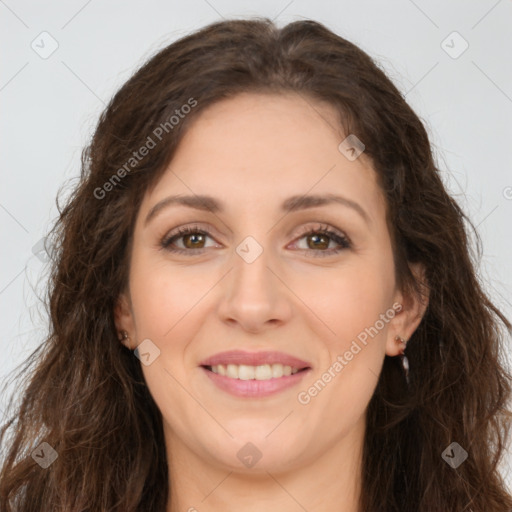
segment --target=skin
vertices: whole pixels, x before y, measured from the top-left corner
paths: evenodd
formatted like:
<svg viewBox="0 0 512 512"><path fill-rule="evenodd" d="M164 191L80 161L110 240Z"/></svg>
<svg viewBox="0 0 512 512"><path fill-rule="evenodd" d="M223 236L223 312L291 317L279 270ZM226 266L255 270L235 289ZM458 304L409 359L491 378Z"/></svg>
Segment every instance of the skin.
<svg viewBox="0 0 512 512"><path fill-rule="evenodd" d="M345 137L330 106L293 95L244 94L211 105L194 121L161 180L145 196L137 218L134 233L128 292L119 297L116 313L116 326L130 335L123 343L133 350L146 338L156 345L161 353L149 366L142 366L147 385L163 416L171 493L167 512L232 510L261 511L264 503L279 511L358 511L366 408L374 392L385 354L397 357L402 346L394 338L396 334L408 340L421 321L426 305L396 287L391 242L385 219L386 205L370 161L363 155L351 162L337 148ZM267 398L236 398L215 387L199 365L206 357L229 349L283 351L309 362L312 369L298 385ZM306 404L300 404L296 395L312 386L351 345L356 336L376 322L396 302L403 307L324 388ZM278 209L286 197L307 194L337 193L358 203L368 215L368 222L353 209L336 203L284 214ZM165 207L146 225L144 221L151 208L164 198L177 194L208 194L225 203L225 212L215 214L178 205ZM162 248L161 240L181 226L196 224L212 233L199 241L186 236L176 240L174 246L190 251L186 254L176 254ZM314 255L340 245L330 238L315 243L315 235L303 236L307 228L316 229L320 223L346 234L352 246L323 257ZM255 261L249 264L234 250L249 235L265 250ZM253 467L245 467L236 454L247 442L252 442L263 456ZM418 276L422 268L412 268Z"/></svg>

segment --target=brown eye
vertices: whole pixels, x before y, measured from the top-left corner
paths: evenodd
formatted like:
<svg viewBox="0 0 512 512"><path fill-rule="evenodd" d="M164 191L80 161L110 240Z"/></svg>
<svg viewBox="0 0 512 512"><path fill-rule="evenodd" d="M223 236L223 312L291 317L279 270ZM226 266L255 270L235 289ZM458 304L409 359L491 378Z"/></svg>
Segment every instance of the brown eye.
<svg viewBox="0 0 512 512"><path fill-rule="evenodd" d="M191 249L203 248L202 246L198 246L202 243L204 244L205 240L204 234L200 233L193 233L191 234L187 234L182 236L184 246Z"/></svg>
<svg viewBox="0 0 512 512"><path fill-rule="evenodd" d="M328 226L320 226L315 229L310 229L305 232L297 239L299 242L306 238L306 247L300 247L300 243L298 243L298 248L309 253L314 256L328 256L339 253L342 250L351 248L351 244L348 238L342 232L335 231ZM339 246L330 247L328 246L332 243Z"/></svg>
<svg viewBox="0 0 512 512"><path fill-rule="evenodd" d="M191 227L180 228L176 234L171 234L165 237L161 242L161 247L169 251L181 253L190 252L197 250L201 251L207 248L205 246L207 238L211 238L208 232L200 229L196 226Z"/></svg>
<svg viewBox="0 0 512 512"><path fill-rule="evenodd" d="M301 241L306 238L306 247L298 247L299 250L307 252L313 256L329 256L351 247L351 243L348 238L341 232L336 231L327 226L320 226L315 229L310 229L302 234L297 240ZM176 233L172 233L164 238L161 242L161 247L166 250L171 252L191 255L200 254L208 248L206 244L208 238L213 239L208 231L201 229L196 225L178 229ZM328 247L333 243L339 247Z"/></svg>
<svg viewBox="0 0 512 512"><path fill-rule="evenodd" d="M308 247L312 249L318 248L319 249L328 249L329 243L330 241L328 236L324 234L311 234L313 235L308 235Z"/></svg>

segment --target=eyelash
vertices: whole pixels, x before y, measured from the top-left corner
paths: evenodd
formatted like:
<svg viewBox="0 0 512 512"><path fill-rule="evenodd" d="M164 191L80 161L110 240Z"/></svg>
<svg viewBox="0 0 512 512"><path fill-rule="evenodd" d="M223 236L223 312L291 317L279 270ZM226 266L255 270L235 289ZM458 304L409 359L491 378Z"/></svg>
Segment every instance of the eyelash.
<svg viewBox="0 0 512 512"><path fill-rule="evenodd" d="M313 251L315 257L324 257L339 253L343 250L351 248L351 242L345 235L332 229L326 225L319 225L316 229L305 228L304 232L295 240L299 240L307 236L315 234L325 235L341 246L334 249L319 250L307 249L298 249L301 251ZM164 237L161 242L161 247L166 250L176 254L187 254L193 253L193 255L202 254L207 248L190 249L172 248L170 247L173 242L186 235L193 234L207 235L212 238L210 233L207 229L203 230L197 226L188 226L180 228L175 232Z"/></svg>

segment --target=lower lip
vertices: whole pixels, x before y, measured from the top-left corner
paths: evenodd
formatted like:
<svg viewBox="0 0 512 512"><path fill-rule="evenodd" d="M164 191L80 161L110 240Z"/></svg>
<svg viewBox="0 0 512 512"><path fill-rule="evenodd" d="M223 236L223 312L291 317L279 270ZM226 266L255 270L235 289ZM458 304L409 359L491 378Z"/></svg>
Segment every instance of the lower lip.
<svg viewBox="0 0 512 512"><path fill-rule="evenodd" d="M259 398L273 395L292 387L299 383L306 374L310 372L310 368L296 373L292 375L278 378L274 378L266 380L245 380L230 378L213 372L201 366L202 369L217 387L235 396L249 398L254 397Z"/></svg>

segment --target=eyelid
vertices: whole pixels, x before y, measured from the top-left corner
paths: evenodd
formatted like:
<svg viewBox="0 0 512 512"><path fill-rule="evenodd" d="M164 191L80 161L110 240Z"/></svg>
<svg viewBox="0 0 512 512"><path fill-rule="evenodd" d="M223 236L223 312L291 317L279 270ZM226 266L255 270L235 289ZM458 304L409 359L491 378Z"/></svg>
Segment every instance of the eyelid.
<svg viewBox="0 0 512 512"><path fill-rule="evenodd" d="M302 249L296 249L300 252L307 252L318 253L314 256L325 256L334 255L346 249L352 248L352 242L349 236L343 231L327 223L311 221L300 228L298 233L294 237L291 243L295 244L307 235L319 233L323 233L338 244L338 248L324 250ZM192 256L202 254L211 247L206 247L194 249L169 248L171 240L174 238L179 239L186 235L195 233L204 235L216 241L212 235L213 228L196 222L188 225L181 226L170 231L161 239L160 248L176 254L188 254Z"/></svg>
<svg viewBox="0 0 512 512"><path fill-rule="evenodd" d="M201 225L200 223L194 223L190 224L184 225L171 230L161 238L160 246L165 249L166 249L165 245L169 243L171 239L176 238L174 237L180 238L185 235L191 233L198 233L203 234L208 237L213 239L212 233L213 229L205 225ZM191 249L185 251L187 252L194 252L205 250L200 248L195 250Z"/></svg>
<svg viewBox="0 0 512 512"><path fill-rule="evenodd" d="M299 234L294 237L294 240L312 232L317 232L328 231L332 232L338 236L338 237L346 239L349 244L352 245L352 242L350 238L346 233L346 232L327 223L321 222L312 222L312 223L308 223L300 228ZM314 223L314 227L310 225Z"/></svg>

